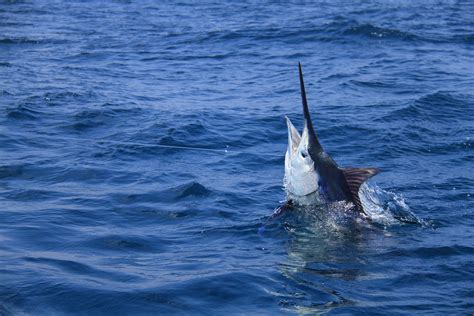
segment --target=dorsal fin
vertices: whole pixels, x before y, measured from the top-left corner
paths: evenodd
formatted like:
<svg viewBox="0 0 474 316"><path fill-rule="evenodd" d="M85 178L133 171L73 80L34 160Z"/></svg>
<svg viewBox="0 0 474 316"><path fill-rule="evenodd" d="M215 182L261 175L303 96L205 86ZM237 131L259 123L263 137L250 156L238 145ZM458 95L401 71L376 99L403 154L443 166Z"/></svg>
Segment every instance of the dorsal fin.
<svg viewBox="0 0 474 316"><path fill-rule="evenodd" d="M303 108L304 120L305 127L307 128L310 141L311 147L318 152L320 152L323 150L321 144L320 144L315 132L309 110L308 103L305 90L305 86L303 76L301 63L298 63L299 73L300 87L302 103Z"/></svg>
<svg viewBox="0 0 474 316"><path fill-rule="evenodd" d="M351 193L353 201L360 211L364 213L364 212L359 196L359 190L361 185L370 178L380 172L380 169L376 168L348 168L346 169L342 169L343 172Z"/></svg>

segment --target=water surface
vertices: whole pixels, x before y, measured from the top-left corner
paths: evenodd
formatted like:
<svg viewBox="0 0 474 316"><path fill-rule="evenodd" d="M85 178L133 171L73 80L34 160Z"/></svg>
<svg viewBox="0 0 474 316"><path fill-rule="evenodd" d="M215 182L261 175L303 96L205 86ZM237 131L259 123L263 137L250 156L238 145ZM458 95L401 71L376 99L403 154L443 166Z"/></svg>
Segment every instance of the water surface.
<svg viewBox="0 0 474 316"><path fill-rule="evenodd" d="M389 1L387 5L373 1L296 3L260 2L229 3L211 2L95 2L39 3L8 1L0 3L0 314L293 314L470 314L474 309L473 119L474 115L474 6L468 1ZM374 209L374 222L339 225L324 217L303 213L286 214L258 231L285 196L282 187L284 154L287 140L284 116L288 115L298 127L302 126L297 73L298 60L303 64L313 122L324 147L341 166L378 167L383 170L365 190L368 198L380 198L384 207ZM418 224L410 224L391 217L401 210L416 217Z"/></svg>

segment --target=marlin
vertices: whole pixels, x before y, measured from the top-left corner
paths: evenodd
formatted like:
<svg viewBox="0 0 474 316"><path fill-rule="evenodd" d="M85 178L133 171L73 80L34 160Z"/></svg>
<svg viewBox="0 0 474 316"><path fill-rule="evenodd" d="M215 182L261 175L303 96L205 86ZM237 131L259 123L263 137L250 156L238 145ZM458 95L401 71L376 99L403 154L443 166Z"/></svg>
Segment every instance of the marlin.
<svg viewBox="0 0 474 316"><path fill-rule="evenodd" d="M287 116L286 120L288 129L288 146L285 157L285 169L284 186L287 193L287 204L292 205L310 206L315 205L327 205L336 202L345 202L353 209L361 214L365 214L359 195L359 190L362 184L381 170L377 168L340 168L327 152L323 149L315 132L308 107L301 64L299 62L299 77L304 119L304 127L301 135Z"/></svg>

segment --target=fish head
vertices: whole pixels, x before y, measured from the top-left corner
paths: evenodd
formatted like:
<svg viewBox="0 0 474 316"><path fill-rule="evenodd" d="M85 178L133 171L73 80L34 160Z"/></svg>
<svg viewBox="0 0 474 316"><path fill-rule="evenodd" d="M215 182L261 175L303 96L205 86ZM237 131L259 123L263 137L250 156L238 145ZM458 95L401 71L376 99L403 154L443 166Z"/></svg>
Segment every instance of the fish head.
<svg viewBox="0 0 474 316"><path fill-rule="evenodd" d="M310 133L307 127L308 125L306 121L301 136L288 117L286 119L288 130L288 147L285 156L285 176L284 185L288 194L299 197L307 196L318 191L320 177L317 171L317 166L311 154L312 151L310 139Z"/></svg>

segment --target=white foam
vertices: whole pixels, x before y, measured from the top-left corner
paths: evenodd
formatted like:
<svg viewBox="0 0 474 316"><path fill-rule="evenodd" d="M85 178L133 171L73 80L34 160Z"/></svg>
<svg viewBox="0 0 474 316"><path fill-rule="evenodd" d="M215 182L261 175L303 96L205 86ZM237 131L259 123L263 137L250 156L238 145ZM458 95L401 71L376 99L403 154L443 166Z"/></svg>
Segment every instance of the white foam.
<svg viewBox="0 0 474 316"><path fill-rule="evenodd" d="M370 184L364 183L361 187L359 193L360 200L367 215L372 221L384 225L394 225L406 222L422 224L421 220L418 219L406 203L402 195L381 189L375 184Z"/></svg>

